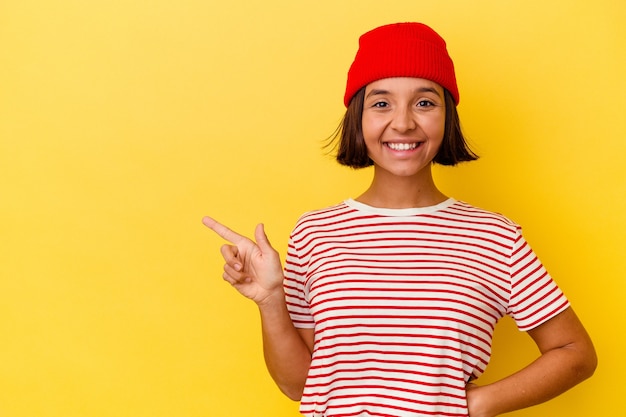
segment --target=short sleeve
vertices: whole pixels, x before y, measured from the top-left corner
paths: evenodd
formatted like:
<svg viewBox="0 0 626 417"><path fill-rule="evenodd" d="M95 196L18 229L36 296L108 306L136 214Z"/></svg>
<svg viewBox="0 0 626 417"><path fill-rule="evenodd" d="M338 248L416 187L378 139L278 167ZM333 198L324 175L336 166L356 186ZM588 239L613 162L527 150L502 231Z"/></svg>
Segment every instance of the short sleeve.
<svg viewBox="0 0 626 417"><path fill-rule="evenodd" d="M512 249L510 270L511 278L511 290L508 313L512 316L520 330L525 331L532 329L552 318L569 307L569 303L562 291L553 280L530 246L521 234L521 229L518 227L514 244Z"/></svg>
<svg viewBox="0 0 626 417"><path fill-rule="evenodd" d="M290 236L284 271L284 286L287 308L294 326L298 328L314 328L314 320L310 311L309 304L307 300L306 279L306 272L307 270L306 263L299 254L294 241L293 236Z"/></svg>

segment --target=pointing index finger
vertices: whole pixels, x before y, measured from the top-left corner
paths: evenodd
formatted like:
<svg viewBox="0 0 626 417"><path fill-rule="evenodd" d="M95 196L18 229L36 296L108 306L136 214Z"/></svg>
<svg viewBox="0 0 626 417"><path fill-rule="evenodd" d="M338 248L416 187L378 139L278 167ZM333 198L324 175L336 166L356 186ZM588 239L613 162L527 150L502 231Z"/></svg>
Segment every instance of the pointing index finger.
<svg viewBox="0 0 626 417"><path fill-rule="evenodd" d="M246 239L245 237L235 232L224 225L218 222L214 219L208 216L204 216L202 220L203 224L212 230L217 234L224 239L228 241L236 244Z"/></svg>

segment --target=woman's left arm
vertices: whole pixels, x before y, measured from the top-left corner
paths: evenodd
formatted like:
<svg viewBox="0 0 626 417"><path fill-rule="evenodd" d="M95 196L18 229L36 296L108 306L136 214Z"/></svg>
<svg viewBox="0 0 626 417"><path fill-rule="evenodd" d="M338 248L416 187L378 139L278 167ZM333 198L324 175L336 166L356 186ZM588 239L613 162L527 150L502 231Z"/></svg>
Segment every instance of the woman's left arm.
<svg viewBox="0 0 626 417"><path fill-rule="evenodd" d="M597 358L591 339L571 307L551 319L528 332L539 348L541 356L523 369L501 380L484 386L468 385L467 398L470 417L489 417L539 404L559 395L592 375L596 369Z"/></svg>

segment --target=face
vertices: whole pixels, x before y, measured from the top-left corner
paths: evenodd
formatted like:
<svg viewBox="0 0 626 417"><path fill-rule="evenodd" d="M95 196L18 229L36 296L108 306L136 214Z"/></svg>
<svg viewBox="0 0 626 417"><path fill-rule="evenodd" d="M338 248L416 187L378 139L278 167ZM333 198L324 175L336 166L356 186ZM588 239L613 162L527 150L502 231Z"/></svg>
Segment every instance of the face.
<svg viewBox="0 0 626 417"><path fill-rule="evenodd" d="M402 78L381 79L366 86L362 118L362 130L369 156L374 163L377 175L383 174L406 177L426 174L430 175L431 163L442 143L445 126L445 105L443 88L438 84L429 80L418 78Z"/></svg>

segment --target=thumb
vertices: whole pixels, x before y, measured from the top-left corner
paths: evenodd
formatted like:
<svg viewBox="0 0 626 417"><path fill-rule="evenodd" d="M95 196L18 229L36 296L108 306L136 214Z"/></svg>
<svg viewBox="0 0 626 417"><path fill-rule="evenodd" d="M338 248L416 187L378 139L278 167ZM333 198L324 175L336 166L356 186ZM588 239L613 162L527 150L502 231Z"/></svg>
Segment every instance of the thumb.
<svg viewBox="0 0 626 417"><path fill-rule="evenodd" d="M264 230L264 225L261 223L256 226L255 233L255 239L258 246L262 253L266 254L275 250L274 249L271 244Z"/></svg>

